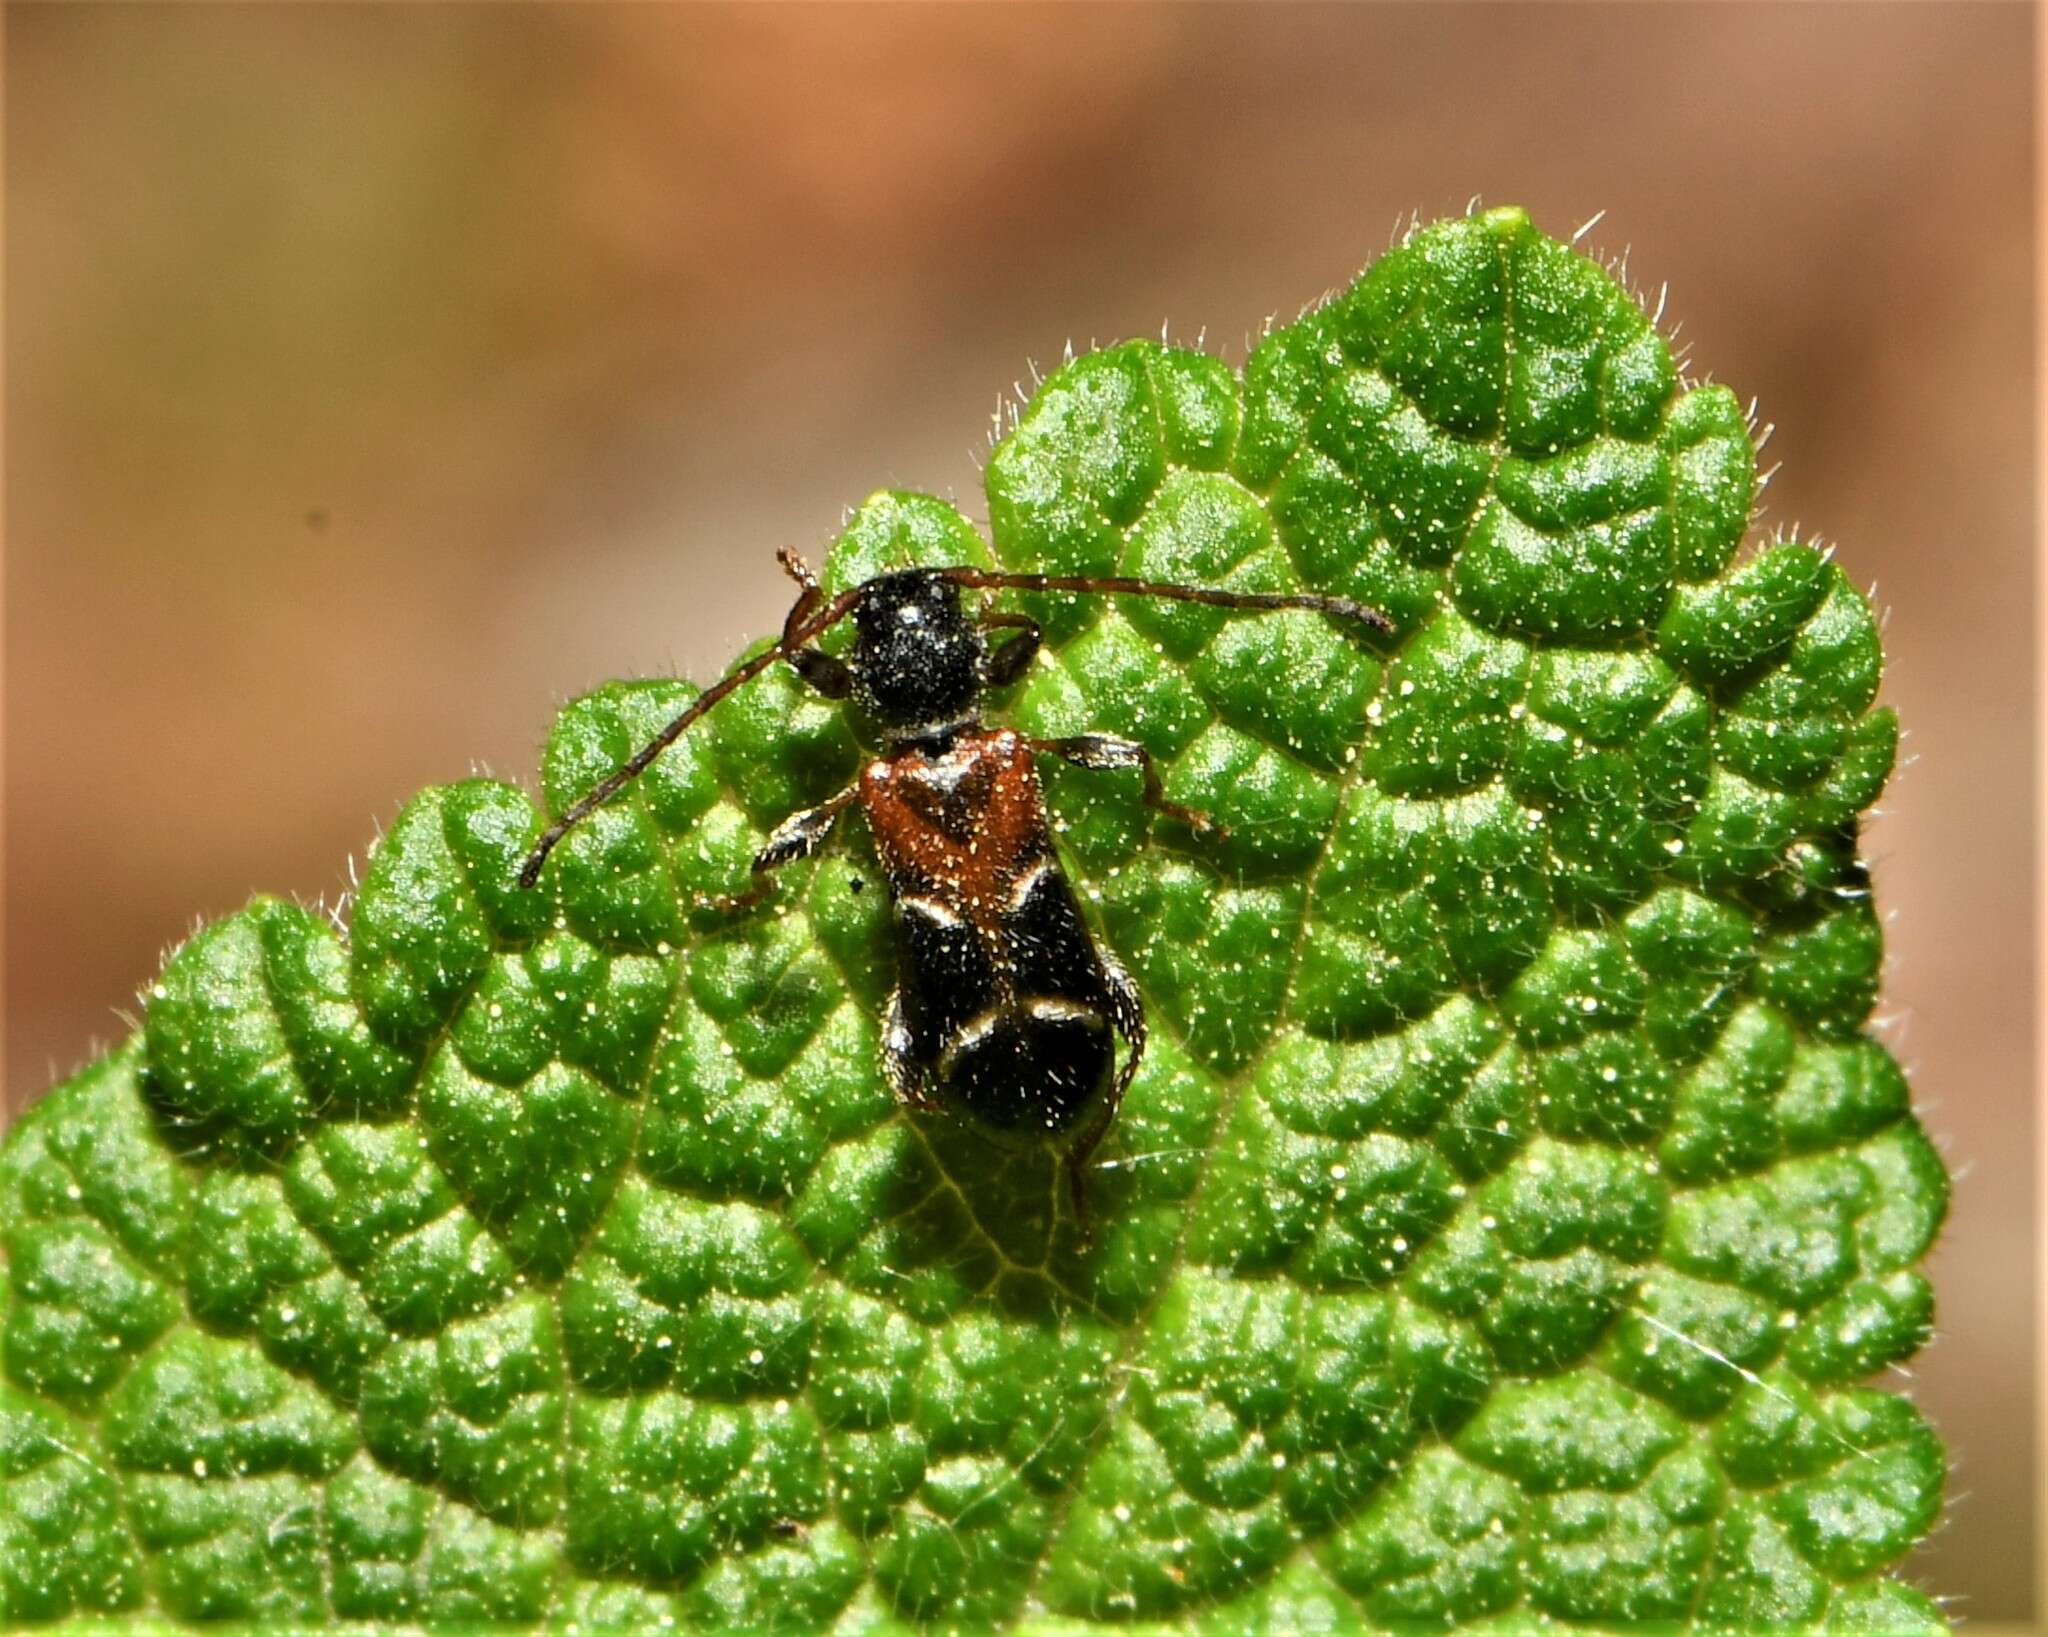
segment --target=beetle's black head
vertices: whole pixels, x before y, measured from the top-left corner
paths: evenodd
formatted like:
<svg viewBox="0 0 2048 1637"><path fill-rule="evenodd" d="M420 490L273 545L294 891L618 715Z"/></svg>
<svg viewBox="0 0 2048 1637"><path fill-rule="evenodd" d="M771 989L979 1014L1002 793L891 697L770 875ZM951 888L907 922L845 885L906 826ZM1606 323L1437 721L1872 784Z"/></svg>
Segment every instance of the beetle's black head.
<svg viewBox="0 0 2048 1637"><path fill-rule="evenodd" d="M957 586L928 570L910 569L885 574L868 583L854 612L858 632L851 662L861 694L882 724L891 729L913 729L946 724L971 714L980 692L984 643L980 632L962 610Z"/></svg>

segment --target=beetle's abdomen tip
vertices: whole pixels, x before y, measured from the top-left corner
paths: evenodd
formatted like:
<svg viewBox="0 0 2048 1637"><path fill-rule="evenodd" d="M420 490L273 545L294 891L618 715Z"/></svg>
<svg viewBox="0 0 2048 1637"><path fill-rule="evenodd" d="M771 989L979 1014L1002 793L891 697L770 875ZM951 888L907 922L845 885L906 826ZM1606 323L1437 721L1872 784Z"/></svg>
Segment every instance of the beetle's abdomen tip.
<svg viewBox="0 0 2048 1637"><path fill-rule="evenodd" d="M1114 1046L1109 1018L1099 1010L1057 1002L1057 1015L1040 1015L1021 1009L1003 1014L982 1030L966 1029L946 1053L942 1073L948 1098L982 1123L998 1131L1058 1133L1073 1125L1100 1097L1113 1066Z"/></svg>

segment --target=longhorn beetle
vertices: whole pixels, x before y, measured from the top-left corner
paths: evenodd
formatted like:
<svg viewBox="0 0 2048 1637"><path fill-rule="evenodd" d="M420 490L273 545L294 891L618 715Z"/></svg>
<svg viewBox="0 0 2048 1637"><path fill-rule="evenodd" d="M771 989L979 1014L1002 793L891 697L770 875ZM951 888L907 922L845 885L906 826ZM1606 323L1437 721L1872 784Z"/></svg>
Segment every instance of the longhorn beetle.
<svg viewBox="0 0 2048 1637"><path fill-rule="evenodd" d="M898 980L882 1031L882 1070L899 1100L922 1111L956 1106L996 1132L1081 1130L1066 1153L1077 1213L1083 1212L1083 1164L1108 1127L1144 1053L1147 1028L1137 987L1114 956L1094 943L1055 854L1033 756L1053 754L1089 770L1137 768L1147 804L1211 836L1221 832L1207 816L1168 799L1145 746L1107 733L1039 740L981 722L982 696L1019 678L1042 644L1039 624L1020 613L965 614L961 590L1138 595L1246 611L1311 610L1391 632L1386 615L1345 597L1255 593L1140 579L1017 573L961 566L886 571L828 599L808 564L786 548L777 559L800 588L777 642L724 675L545 830L520 869L520 886L533 888L549 853L573 827L642 772L691 725L745 682L784 659L819 694L865 703L884 733L884 750L837 796L781 821L753 861L750 890L706 903L733 910L759 902L776 867L819 851L840 815L857 803L866 816L888 885L898 953ZM850 614L857 630L848 661L811 645ZM983 633L993 628L1016 632L993 647ZM1115 1068L1113 1033L1125 1040L1125 1060Z"/></svg>

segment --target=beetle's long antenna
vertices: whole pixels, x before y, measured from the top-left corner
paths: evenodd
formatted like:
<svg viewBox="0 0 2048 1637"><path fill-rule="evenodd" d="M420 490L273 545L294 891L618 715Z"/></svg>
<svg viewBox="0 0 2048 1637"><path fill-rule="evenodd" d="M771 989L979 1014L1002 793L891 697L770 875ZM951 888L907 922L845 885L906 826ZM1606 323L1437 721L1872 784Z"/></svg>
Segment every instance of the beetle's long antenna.
<svg viewBox="0 0 2048 1637"><path fill-rule="evenodd" d="M518 878L521 888L533 888L549 854L569 831L641 773L694 722L743 684L802 647L851 612L865 593L865 585L848 589L799 622L792 622L774 645L736 667L704 691L622 765L598 783L544 831L522 865Z"/></svg>
<svg viewBox="0 0 2048 1637"><path fill-rule="evenodd" d="M1302 610L1321 612L1361 623L1382 634L1391 634L1396 627L1387 615L1353 599L1322 594L1236 592L1215 588L1125 577L1048 575L992 570L965 565L935 570L936 576L966 587L991 590L1006 589L1033 592L1070 592L1149 596L1232 609L1255 611Z"/></svg>

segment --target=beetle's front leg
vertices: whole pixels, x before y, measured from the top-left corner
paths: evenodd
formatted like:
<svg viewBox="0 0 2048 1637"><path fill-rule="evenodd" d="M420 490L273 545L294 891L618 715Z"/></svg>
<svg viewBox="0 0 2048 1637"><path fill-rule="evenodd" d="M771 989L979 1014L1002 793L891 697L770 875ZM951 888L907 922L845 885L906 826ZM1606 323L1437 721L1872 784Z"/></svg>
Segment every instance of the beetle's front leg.
<svg viewBox="0 0 2048 1637"><path fill-rule="evenodd" d="M1037 622L1026 615L999 613L986 616L981 623L986 628L1015 628L1021 633L988 652L982 666L983 686L993 689L1005 686L1021 677L1042 646L1042 631Z"/></svg>
<svg viewBox="0 0 2048 1637"><path fill-rule="evenodd" d="M821 805L790 815L777 826L752 862L753 882L744 892L728 895L697 895L695 906L733 913L754 907L765 898L771 886L770 873L787 863L809 856L822 848L841 814L858 797L858 780Z"/></svg>
<svg viewBox="0 0 2048 1637"><path fill-rule="evenodd" d="M1170 800L1165 794L1154 760L1148 749L1137 741L1106 734L1083 734L1061 739L1033 739L1028 742L1034 751L1056 755L1080 767L1091 770L1111 770L1134 767L1142 771L1145 804L1187 824L1199 834L1218 840L1228 833L1207 814Z"/></svg>

